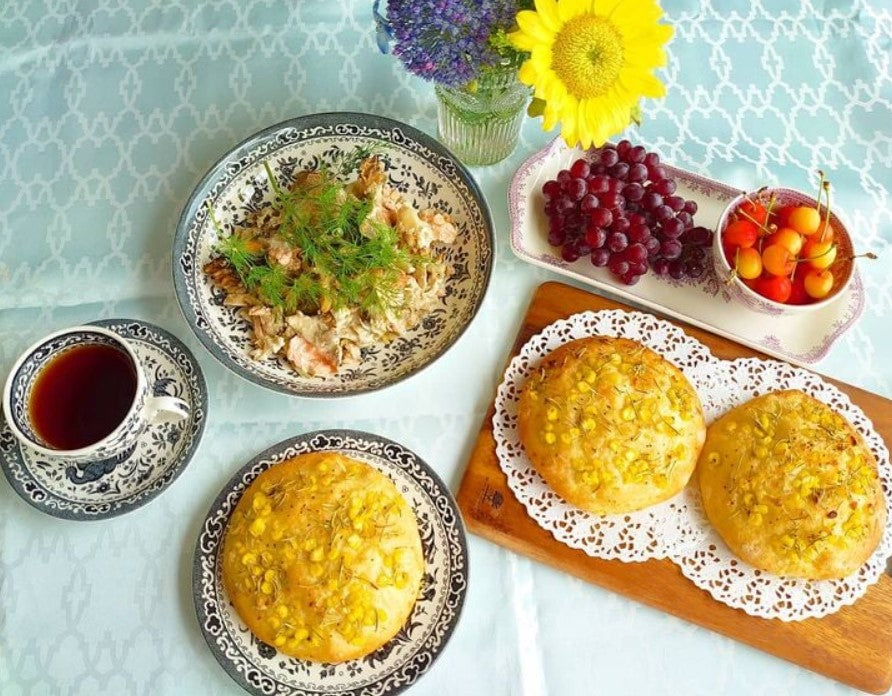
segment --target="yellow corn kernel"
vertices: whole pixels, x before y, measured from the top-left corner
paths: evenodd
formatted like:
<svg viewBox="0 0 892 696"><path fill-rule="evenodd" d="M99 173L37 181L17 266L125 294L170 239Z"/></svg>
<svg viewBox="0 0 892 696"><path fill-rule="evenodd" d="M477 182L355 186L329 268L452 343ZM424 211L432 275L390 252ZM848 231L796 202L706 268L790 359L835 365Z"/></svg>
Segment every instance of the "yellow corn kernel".
<svg viewBox="0 0 892 696"><path fill-rule="evenodd" d="M253 497L252 502L252 507L254 511L259 512L270 506L270 501L264 493L260 492L256 492Z"/></svg>
<svg viewBox="0 0 892 696"><path fill-rule="evenodd" d="M752 493L746 493L743 497L743 501L746 506L751 506L754 501L754 497Z"/></svg>
<svg viewBox="0 0 892 696"><path fill-rule="evenodd" d="M382 573L378 575L375 584L381 587L386 587L392 585L392 581L389 575Z"/></svg>
<svg viewBox="0 0 892 696"><path fill-rule="evenodd" d="M716 452L711 452L707 457L707 461L711 464L716 464L718 463L720 459L720 455Z"/></svg>
<svg viewBox="0 0 892 696"><path fill-rule="evenodd" d="M374 626L376 622L376 614L373 609L369 609L364 612L362 619L363 626L369 627Z"/></svg>
<svg viewBox="0 0 892 696"><path fill-rule="evenodd" d="M261 583L260 588L261 592L268 595L272 594L274 588L272 583L265 581Z"/></svg>
<svg viewBox="0 0 892 696"><path fill-rule="evenodd" d="M559 409L554 406L549 406L546 412L546 417L548 421L554 421L558 420L559 416Z"/></svg>
<svg viewBox="0 0 892 696"><path fill-rule="evenodd" d="M585 471L581 477L583 482L588 485L595 487L599 486L600 482L600 478L597 472L591 471Z"/></svg>
<svg viewBox="0 0 892 696"><path fill-rule="evenodd" d="M547 444L554 444L557 438L554 432L546 432L544 435L544 439Z"/></svg>
<svg viewBox="0 0 892 696"><path fill-rule="evenodd" d="M279 628L281 625L281 620L276 616L272 616L268 618L268 624L270 628L274 630Z"/></svg>
<svg viewBox="0 0 892 696"><path fill-rule="evenodd" d="M386 621L387 621L388 615L384 609L376 609L377 613L378 621L382 623Z"/></svg>
<svg viewBox="0 0 892 696"><path fill-rule="evenodd" d="M624 454L625 461L631 462L635 460L638 454L632 449L627 449Z"/></svg>
<svg viewBox="0 0 892 696"><path fill-rule="evenodd" d="M560 438L561 436L561 441L565 444L569 444L571 443L573 438L572 437L569 432L562 432Z"/></svg>
<svg viewBox="0 0 892 696"><path fill-rule="evenodd" d="M615 365L619 365L622 361L622 356L618 353L615 352L610 354L609 359L610 362Z"/></svg>
<svg viewBox="0 0 892 696"><path fill-rule="evenodd" d="M630 421L634 420L635 416L635 412L633 408L628 406L622 410L621 415L624 421Z"/></svg>
<svg viewBox="0 0 892 696"><path fill-rule="evenodd" d="M768 510L767 506L763 504L759 504L759 505L754 506L753 511L758 514L763 515L767 514Z"/></svg>
<svg viewBox="0 0 892 696"><path fill-rule="evenodd" d="M276 577L276 573L273 569L269 569L265 571L264 576L263 576L265 581L272 582Z"/></svg>
<svg viewBox="0 0 892 696"><path fill-rule="evenodd" d="M337 560L340 556L340 550L333 546L329 551L326 558L331 561Z"/></svg>
<svg viewBox="0 0 892 696"><path fill-rule="evenodd" d="M325 461L320 461L317 467L318 472L322 473L326 473L330 470L329 464Z"/></svg>
<svg viewBox="0 0 892 696"><path fill-rule="evenodd" d="M587 418L582 421L581 425L583 430L587 432L593 430L596 426L596 421L591 418Z"/></svg>
<svg viewBox="0 0 892 696"><path fill-rule="evenodd" d="M597 379L597 374L592 370L587 370L584 376L585 381L592 385Z"/></svg>
<svg viewBox="0 0 892 696"><path fill-rule="evenodd" d="M749 522L755 526L760 526L763 520L762 515L757 513L753 513L749 518Z"/></svg>
<svg viewBox="0 0 892 696"><path fill-rule="evenodd" d="M285 645L286 639L285 635L280 633L276 635L273 642L276 647L281 647Z"/></svg>
<svg viewBox="0 0 892 696"><path fill-rule="evenodd" d="M284 530L279 526L274 526L273 530L270 535L273 541L277 541L281 540L284 535Z"/></svg>
<svg viewBox="0 0 892 696"><path fill-rule="evenodd" d="M582 380L579 380L576 385L577 390L582 393L588 393L591 389L590 384Z"/></svg>
<svg viewBox="0 0 892 696"><path fill-rule="evenodd" d="M357 519L352 522L352 528L357 531L362 531L364 528L365 524L363 520L361 519Z"/></svg>
<svg viewBox="0 0 892 696"><path fill-rule="evenodd" d="M616 440L611 440L608 444L609 449L614 453L618 453L621 448L620 442Z"/></svg>
<svg viewBox="0 0 892 696"><path fill-rule="evenodd" d="M254 576L259 576L263 573L263 569L260 565L256 565L251 567L251 574Z"/></svg>
<svg viewBox="0 0 892 696"><path fill-rule="evenodd" d="M276 612L279 617L283 619L288 617L289 613L289 608L283 604L276 607Z"/></svg>
<svg viewBox="0 0 892 696"><path fill-rule="evenodd" d="M265 520L261 517L257 517L249 526L249 530L252 535L256 537L261 536L265 530L266 526Z"/></svg>
<svg viewBox="0 0 892 696"><path fill-rule="evenodd" d="M580 429L576 427L572 427L569 431L569 435L574 439L579 437L581 433Z"/></svg>
<svg viewBox="0 0 892 696"><path fill-rule="evenodd" d="M242 557L240 562L244 565L249 566L253 565L257 563L257 555L251 552L246 552Z"/></svg>
<svg viewBox="0 0 892 696"><path fill-rule="evenodd" d="M293 640L300 642L305 640L309 637L310 633L305 627L300 627L295 630L293 637Z"/></svg>
<svg viewBox="0 0 892 696"><path fill-rule="evenodd" d="M402 589L406 587L409 579L408 574L404 572L399 572L401 573L397 573L394 579L394 584L398 589Z"/></svg>
<svg viewBox="0 0 892 696"><path fill-rule="evenodd" d="M359 547L361 543L361 537L355 533L351 533L347 539L347 545L351 548L355 549Z"/></svg>
<svg viewBox="0 0 892 696"><path fill-rule="evenodd" d="M321 575L324 571L324 567L319 563L311 563L309 567L309 571L313 576L317 577Z"/></svg>
<svg viewBox="0 0 892 696"><path fill-rule="evenodd" d="M287 650L292 651L299 649L299 641L292 639L287 642L286 646Z"/></svg>
<svg viewBox="0 0 892 696"><path fill-rule="evenodd" d="M324 549L321 547L316 547L310 554L310 560L316 562L322 561L325 555Z"/></svg>
<svg viewBox="0 0 892 696"><path fill-rule="evenodd" d="M303 546L304 551L311 551L316 547L317 543L314 538L309 538L304 541Z"/></svg>

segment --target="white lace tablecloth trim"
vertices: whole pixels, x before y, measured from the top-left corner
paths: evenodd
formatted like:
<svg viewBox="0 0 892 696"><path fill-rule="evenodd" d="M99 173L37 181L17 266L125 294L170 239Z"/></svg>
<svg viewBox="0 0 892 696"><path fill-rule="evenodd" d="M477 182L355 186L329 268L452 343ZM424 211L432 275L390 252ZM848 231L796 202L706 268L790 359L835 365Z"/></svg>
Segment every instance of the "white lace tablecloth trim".
<svg viewBox="0 0 892 696"><path fill-rule="evenodd" d="M526 456L517 433L517 401L521 388L541 359L563 344L575 339L598 335L634 339L659 353L681 370L701 397L707 424L731 408L766 392L797 388L839 411L860 433L877 459L888 511L892 511L892 469L887 448L864 413L844 393L811 372L781 362L751 358L727 361L714 358L708 348L673 324L645 313L610 310L581 313L551 324L529 340L509 364L496 396L493 428L498 459L510 488L533 519L561 542L597 558L634 562L655 558L670 558L690 580L721 602L755 616L791 621L824 616L856 601L885 572L886 560L892 552L892 514L876 551L857 573L841 580L811 581L781 577L757 570L734 556L710 525L702 511L697 486L691 485L672 499L650 508L625 515L597 516L568 503L548 486Z"/></svg>

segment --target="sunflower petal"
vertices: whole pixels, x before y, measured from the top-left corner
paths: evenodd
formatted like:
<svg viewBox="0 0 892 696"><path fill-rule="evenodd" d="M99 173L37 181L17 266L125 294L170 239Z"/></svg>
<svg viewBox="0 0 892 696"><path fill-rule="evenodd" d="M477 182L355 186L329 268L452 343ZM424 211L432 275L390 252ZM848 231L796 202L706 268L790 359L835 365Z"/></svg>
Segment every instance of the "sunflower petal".
<svg viewBox="0 0 892 696"><path fill-rule="evenodd" d="M543 121L542 126L543 130L548 131L552 130L556 125L559 119L559 114L557 109L553 108L547 104L543 114Z"/></svg>
<svg viewBox="0 0 892 696"><path fill-rule="evenodd" d="M539 74L545 74L551 67L552 53L550 46L540 44L536 44L532 49L529 61Z"/></svg>
<svg viewBox="0 0 892 696"><path fill-rule="evenodd" d="M546 27L537 13L529 10L525 10L517 13L516 19L519 29L538 42L550 44L553 39L554 33Z"/></svg>
<svg viewBox="0 0 892 696"><path fill-rule="evenodd" d="M518 79L523 83L527 85L534 85L538 76L538 72L530 59L528 59L522 63L518 71Z"/></svg>
<svg viewBox="0 0 892 696"><path fill-rule="evenodd" d="M550 80L546 88L547 101L555 106L555 108L560 108L568 96L568 93L565 85L556 76L551 80Z"/></svg>
<svg viewBox="0 0 892 696"><path fill-rule="evenodd" d="M665 85L649 72L628 68L624 68L620 74L620 80L622 84L628 91L632 95L643 96L657 98L665 96L666 92Z"/></svg>
<svg viewBox="0 0 892 696"><path fill-rule="evenodd" d="M561 110L562 122L562 128L561 133L566 143L571 147L575 146L578 140L577 133L577 101L574 96L569 95L566 103Z"/></svg>
<svg viewBox="0 0 892 696"><path fill-rule="evenodd" d="M518 50L528 52L532 51L536 45L538 45L534 39L522 31L514 31L507 34L507 37L510 43Z"/></svg>
<svg viewBox="0 0 892 696"><path fill-rule="evenodd" d="M558 15L561 23L565 23L569 20L575 17L585 13L589 10L588 5L588 0L561 0L557 3Z"/></svg>
<svg viewBox="0 0 892 696"><path fill-rule="evenodd" d="M617 7L622 4L625 0L593 0L593 9L595 13L604 16L610 17Z"/></svg>
<svg viewBox="0 0 892 696"><path fill-rule="evenodd" d="M545 27L551 31L556 32L560 29L561 25L557 3L553 0L535 0L535 6L541 20Z"/></svg>

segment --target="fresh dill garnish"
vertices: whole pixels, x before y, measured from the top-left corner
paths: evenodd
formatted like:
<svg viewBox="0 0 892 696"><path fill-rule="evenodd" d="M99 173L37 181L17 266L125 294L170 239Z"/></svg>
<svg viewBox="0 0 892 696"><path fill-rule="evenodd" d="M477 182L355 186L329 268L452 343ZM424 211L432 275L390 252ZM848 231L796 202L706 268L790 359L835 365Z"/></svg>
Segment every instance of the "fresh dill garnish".
<svg viewBox="0 0 892 696"><path fill-rule="evenodd" d="M337 173L343 177L357 170L363 161L372 156L382 153L385 149L383 143L370 143L355 148L351 153L347 154L341 152L338 156L335 165Z"/></svg>
<svg viewBox="0 0 892 696"><path fill-rule="evenodd" d="M404 300L401 285L406 275L435 261L433 255L414 253L402 244L397 229L370 217L374 201L353 196L328 170L313 171L290 188L282 187L268 164L264 164L274 198L272 206L279 217L279 226L274 235L291 245L299 262L299 271L293 272L265 255L262 240L253 238L251 229L241 228L226 238L214 219L220 239L215 250L228 261L247 290L254 292L265 303L289 312L301 311L312 314L325 309L358 308L367 314L401 311ZM376 149L373 145L355 150L338 161L339 171L352 171Z"/></svg>

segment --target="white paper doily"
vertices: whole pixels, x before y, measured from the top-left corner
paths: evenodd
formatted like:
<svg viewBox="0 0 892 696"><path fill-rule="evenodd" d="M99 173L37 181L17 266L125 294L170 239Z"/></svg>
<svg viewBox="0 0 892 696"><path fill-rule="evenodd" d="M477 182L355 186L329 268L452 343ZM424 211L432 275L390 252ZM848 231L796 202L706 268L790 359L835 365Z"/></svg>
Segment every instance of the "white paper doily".
<svg viewBox="0 0 892 696"><path fill-rule="evenodd" d="M557 539L594 557L630 562L667 557L680 566L685 576L719 601L755 616L791 621L824 616L856 601L884 572L887 557L892 553L892 469L887 448L864 413L847 396L812 373L780 362L752 358L727 361L714 358L706 347L673 324L644 313L610 310L577 314L554 323L529 340L508 366L496 396L493 428L498 459L509 486L531 517ZM815 581L787 578L760 571L734 556L705 518L696 485L691 485L672 499L651 508L626 515L598 516L579 509L554 492L536 471L525 454L517 433L517 401L521 388L541 359L563 344L575 339L598 335L633 339L652 349L680 368L700 396L707 424L731 408L766 392L798 388L838 411L861 433L877 460L889 517L881 542L871 558L856 573L842 580Z"/></svg>
<svg viewBox="0 0 892 696"><path fill-rule="evenodd" d="M657 351L680 369L701 395L712 383L711 369L714 360L706 347L688 338L680 328L647 314L612 310L578 314L549 326L527 343L510 363L496 397L493 424L499 462L507 477L509 486L536 522L562 542L595 557L630 562L670 556L673 549L694 546L705 535L688 501L690 495L687 490L660 504L644 510L623 515L598 516L587 512L569 503L551 489L530 463L519 440L517 429L517 401L521 388L542 358L563 344L575 339L596 335L623 337L635 340ZM716 415L705 410L707 421Z"/></svg>
<svg viewBox="0 0 892 696"><path fill-rule="evenodd" d="M885 570L887 558L892 554L892 517L887 516L887 524L878 547L865 564L854 574L843 579L815 581L781 577L755 569L734 556L708 522L698 499L692 507L701 516L699 521L707 535L698 548L681 550L671 558L681 567L684 575L719 601L755 616L781 619L786 621L825 616L855 602L878 580ZM843 392L807 370L776 361L746 358L733 361L716 361L716 382L722 386L710 395L716 402L720 399L727 409L769 392L786 389L798 389L826 404L845 417L862 436L878 463L887 511L892 516L892 469L887 448L867 417ZM699 490L692 486L690 493L699 499Z"/></svg>

